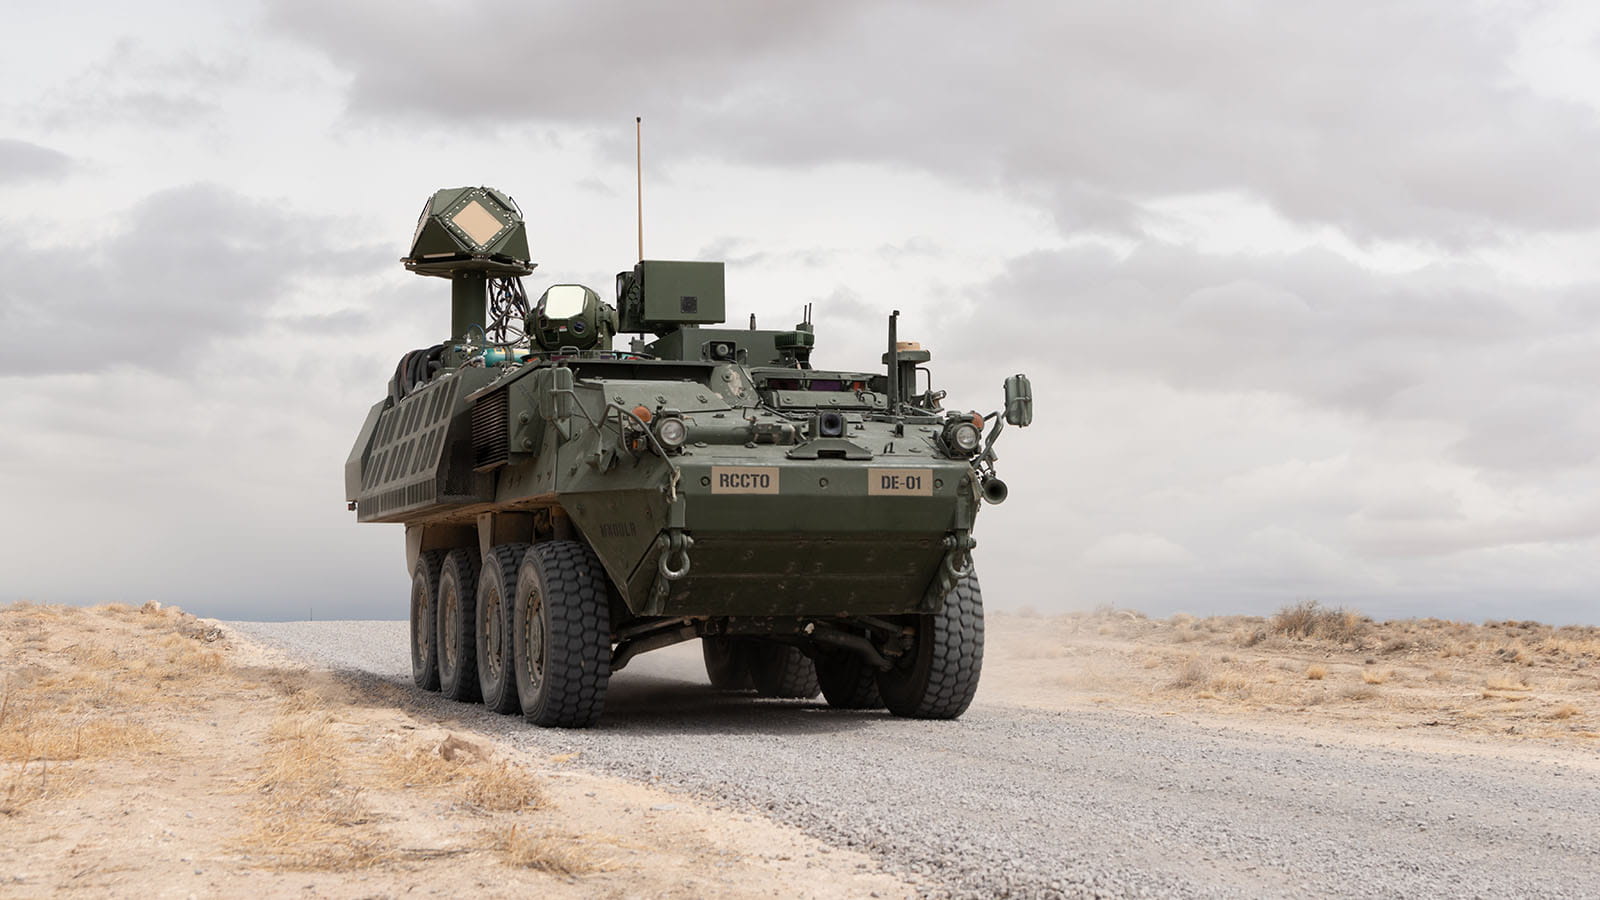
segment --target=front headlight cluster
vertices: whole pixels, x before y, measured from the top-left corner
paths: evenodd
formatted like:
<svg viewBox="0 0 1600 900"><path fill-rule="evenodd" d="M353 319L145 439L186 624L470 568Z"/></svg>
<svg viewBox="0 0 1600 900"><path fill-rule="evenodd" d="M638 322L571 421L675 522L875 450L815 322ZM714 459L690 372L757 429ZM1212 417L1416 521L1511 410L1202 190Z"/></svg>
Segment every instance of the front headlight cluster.
<svg viewBox="0 0 1600 900"><path fill-rule="evenodd" d="M681 448L687 441L688 433L687 425L684 419L675 415L663 415L656 418L653 425L653 429L656 439L664 449L670 452L674 452Z"/></svg>
<svg viewBox="0 0 1600 900"><path fill-rule="evenodd" d="M976 453L981 443L981 433L979 425L981 418L974 416L971 420L959 419L947 423L940 436L943 447L951 456L962 457L969 457Z"/></svg>

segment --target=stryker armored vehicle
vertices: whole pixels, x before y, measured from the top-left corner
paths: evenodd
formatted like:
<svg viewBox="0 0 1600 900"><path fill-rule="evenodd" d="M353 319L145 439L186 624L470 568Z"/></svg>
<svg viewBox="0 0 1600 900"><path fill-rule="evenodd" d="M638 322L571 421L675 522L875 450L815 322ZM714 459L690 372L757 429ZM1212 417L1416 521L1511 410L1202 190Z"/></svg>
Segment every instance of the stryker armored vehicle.
<svg viewBox="0 0 1600 900"><path fill-rule="evenodd" d="M699 638L712 685L774 697L824 697L831 706L934 719L958 717L977 688L985 631L972 532L980 501L1001 502L1007 489L995 475L993 445L1004 424L1027 425L1032 417L1031 387L1022 374L1006 378L1004 414L944 409L925 367L930 352L896 339L897 313L889 318L883 368L865 371L814 368L811 316L788 330L726 328L722 263L644 260L617 276L614 307L585 285L556 284L530 305L520 279L532 271L523 216L510 197L490 188L457 188L436 192L421 212L405 267L451 282L451 337L401 356L383 399L370 408L345 467L347 497L360 522L402 523L410 574L410 646L415 684L547 726L588 727L602 715L609 677L643 652ZM618 332L642 334L626 351L613 346Z"/></svg>

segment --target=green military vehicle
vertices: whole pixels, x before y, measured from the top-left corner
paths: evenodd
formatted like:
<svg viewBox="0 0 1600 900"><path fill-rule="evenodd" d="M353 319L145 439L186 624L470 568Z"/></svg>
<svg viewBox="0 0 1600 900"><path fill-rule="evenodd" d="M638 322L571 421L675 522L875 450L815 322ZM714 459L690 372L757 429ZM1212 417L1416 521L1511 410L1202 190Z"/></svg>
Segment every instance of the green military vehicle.
<svg viewBox="0 0 1600 900"><path fill-rule="evenodd" d="M421 213L405 267L452 284L451 338L401 356L384 398L370 409L345 467L347 498L359 521L405 525L413 676L417 685L547 726L588 727L601 717L609 677L640 653L699 638L712 685L776 697L824 697L831 706L926 718L956 718L969 706L978 682L985 632L972 533L980 501L1002 502L1007 490L994 473L994 440L1005 424L1028 425L1032 416L1031 387L1021 374L1006 379L1004 414L946 410L925 375L929 351L896 340L896 315L889 318L884 368L869 372L814 368L811 317L788 330L725 328L722 263L645 260L617 276L615 307L581 284L556 284L530 305L519 279L532 271L522 214L507 195L485 187L437 191ZM618 332L645 334L624 351L613 346Z"/></svg>

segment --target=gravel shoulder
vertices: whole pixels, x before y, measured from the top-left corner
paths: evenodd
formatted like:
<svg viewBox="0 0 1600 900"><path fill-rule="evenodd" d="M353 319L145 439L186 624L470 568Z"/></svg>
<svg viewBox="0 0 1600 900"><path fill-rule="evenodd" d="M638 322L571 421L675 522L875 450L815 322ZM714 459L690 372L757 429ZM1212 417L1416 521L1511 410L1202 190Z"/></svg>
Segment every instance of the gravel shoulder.
<svg viewBox="0 0 1600 900"><path fill-rule="evenodd" d="M794 826L832 847L866 852L936 896L1435 896L1600 897L1600 837L1590 825L1600 802L1600 768L1591 745L1501 755L1483 745L1390 746L1341 730L1243 727L1228 717L1133 708L1040 709L1017 705L1003 678L986 683L970 713L954 723L932 723L829 710L819 703L759 700L715 691L705 684L694 643L641 657L614 678L602 726L586 731L550 731L410 690L395 692L405 707L529 753L576 756L577 764ZM323 622L319 623L233 623L240 633L306 660L341 670L358 683L409 684L404 622ZM990 646L990 661L1005 660L1009 649L1003 637Z"/></svg>

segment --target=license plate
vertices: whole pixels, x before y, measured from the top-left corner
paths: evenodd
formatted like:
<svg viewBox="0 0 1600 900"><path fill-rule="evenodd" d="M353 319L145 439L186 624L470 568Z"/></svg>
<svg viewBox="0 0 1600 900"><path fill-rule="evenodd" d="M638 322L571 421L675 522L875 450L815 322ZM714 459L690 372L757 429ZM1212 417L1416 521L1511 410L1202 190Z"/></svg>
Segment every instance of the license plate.
<svg viewBox="0 0 1600 900"><path fill-rule="evenodd" d="M747 467L713 466L711 472L711 493L716 494L779 494L779 467Z"/></svg>
<svg viewBox="0 0 1600 900"><path fill-rule="evenodd" d="M933 488L932 469L873 468L868 471L868 495L932 496Z"/></svg>

